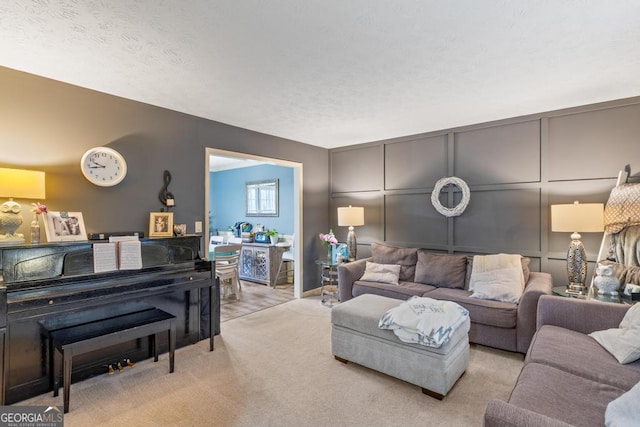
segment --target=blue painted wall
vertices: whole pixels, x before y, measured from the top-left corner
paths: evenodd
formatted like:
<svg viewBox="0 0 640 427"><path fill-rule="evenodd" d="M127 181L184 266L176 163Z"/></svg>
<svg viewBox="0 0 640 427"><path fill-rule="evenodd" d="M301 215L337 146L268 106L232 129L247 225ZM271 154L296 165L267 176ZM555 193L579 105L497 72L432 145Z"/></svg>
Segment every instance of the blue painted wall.
<svg viewBox="0 0 640 427"><path fill-rule="evenodd" d="M210 173L210 229L212 233L218 230L224 231L229 226L233 226L237 221L248 222L254 225L263 224L266 229L276 229L281 234L293 234L294 219L293 210L293 168L271 165L258 166L242 168ZM266 180L275 178L279 180L279 217L245 217L245 182Z"/></svg>

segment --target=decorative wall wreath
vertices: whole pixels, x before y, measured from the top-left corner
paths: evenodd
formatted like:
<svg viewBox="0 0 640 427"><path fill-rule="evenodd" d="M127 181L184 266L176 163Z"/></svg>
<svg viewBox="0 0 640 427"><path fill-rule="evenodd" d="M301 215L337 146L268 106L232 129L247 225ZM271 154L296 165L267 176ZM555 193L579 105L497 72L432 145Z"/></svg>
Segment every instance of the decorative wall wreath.
<svg viewBox="0 0 640 427"><path fill-rule="evenodd" d="M435 209L441 214L447 217L453 217L461 215L466 208L470 200L470 191L468 185L461 179L453 176L444 178L437 181L431 195L431 201ZM462 193L462 198L458 204L451 208L444 207L440 202L439 197L441 191L445 186L451 184L459 187Z"/></svg>

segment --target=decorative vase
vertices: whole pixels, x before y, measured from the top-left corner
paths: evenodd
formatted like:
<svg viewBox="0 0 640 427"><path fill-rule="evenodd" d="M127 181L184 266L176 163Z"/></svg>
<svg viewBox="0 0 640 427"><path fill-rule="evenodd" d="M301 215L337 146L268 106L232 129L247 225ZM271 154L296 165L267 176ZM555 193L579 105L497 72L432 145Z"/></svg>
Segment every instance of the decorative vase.
<svg viewBox="0 0 640 427"><path fill-rule="evenodd" d="M337 262L337 256L338 254L337 245L329 245L327 260L334 264Z"/></svg>
<svg viewBox="0 0 640 427"><path fill-rule="evenodd" d="M31 232L31 243L34 244L39 244L40 240L40 227L38 219L38 216L34 214L33 219L31 222L30 226Z"/></svg>

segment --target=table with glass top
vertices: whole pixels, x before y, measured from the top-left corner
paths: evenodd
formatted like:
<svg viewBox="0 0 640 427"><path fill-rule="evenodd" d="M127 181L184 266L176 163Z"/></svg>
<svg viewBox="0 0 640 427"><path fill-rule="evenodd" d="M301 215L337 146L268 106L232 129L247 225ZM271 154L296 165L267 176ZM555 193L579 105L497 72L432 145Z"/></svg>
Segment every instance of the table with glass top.
<svg viewBox="0 0 640 427"><path fill-rule="evenodd" d="M567 286L559 286L553 287L552 291L553 295L564 297L568 297L614 303L623 304L633 304L638 301L632 301L630 297L623 294L621 290L617 295L599 294L590 286L585 294L577 294L567 290Z"/></svg>
<svg viewBox="0 0 640 427"><path fill-rule="evenodd" d="M320 269L321 293L321 300L322 304L332 307L334 303L339 301L339 295L338 276L337 269L340 264L329 259L320 259L315 261Z"/></svg>

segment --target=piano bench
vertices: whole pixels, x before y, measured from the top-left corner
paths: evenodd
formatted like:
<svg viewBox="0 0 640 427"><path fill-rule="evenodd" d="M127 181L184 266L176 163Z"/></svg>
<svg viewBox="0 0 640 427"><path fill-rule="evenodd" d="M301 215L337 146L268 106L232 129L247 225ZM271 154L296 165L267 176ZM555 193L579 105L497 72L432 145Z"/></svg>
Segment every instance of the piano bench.
<svg viewBox="0 0 640 427"><path fill-rule="evenodd" d="M171 314L154 307L150 307L139 311L125 313L102 319L98 319L83 323L71 325L53 326L50 330L47 325L41 322L43 334L48 338L50 351L49 362L50 380L53 384L54 396L58 396L60 366L54 362L53 349L60 351L62 358L62 363L64 406L64 413L69 412L69 403L72 368L72 358L76 356L128 341L145 337L149 337L150 353L153 349L154 362L158 362L158 349L155 334L168 331L169 345L169 373L174 372L174 361L176 338L176 318Z"/></svg>

